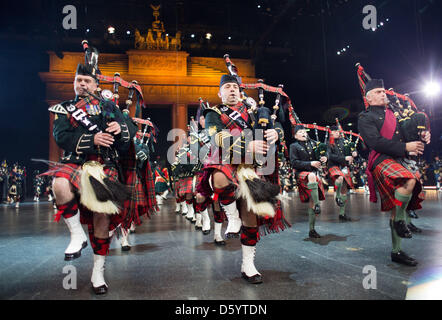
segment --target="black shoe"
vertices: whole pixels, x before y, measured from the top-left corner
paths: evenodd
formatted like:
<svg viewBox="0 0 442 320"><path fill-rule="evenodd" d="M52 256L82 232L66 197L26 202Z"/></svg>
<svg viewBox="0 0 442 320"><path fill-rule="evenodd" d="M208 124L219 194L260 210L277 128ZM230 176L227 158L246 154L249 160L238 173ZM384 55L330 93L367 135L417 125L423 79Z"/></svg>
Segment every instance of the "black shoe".
<svg viewBox="0 0 442 320"><path fill-rule="evenodd" d="M336 200L335 200L337 204L339 207L343 207L345 206L345 202L339 197L336 197Z"/></svg>
<svg viewBox="0 0 442 320"><path fill-rule="evenodd" d="M262 277L260 274L252 275L254 276L248 277L243 271L242 273L242 277L248 282L252 284L261 284L263 282Z"/></svg>
<svg viewBox="0 0 442 320"><path fill-rule="evenodd" d="M398 220L400 221L393 221L393 225L395 230L399 237L404 238L412 238L412 234L408 228L406 222L402 220Z"/></svg>
<svg viewBox="0 0 442 320"><path fill-rule="evenodd" d="M321 238L321 236L317 233L315 229L311 230L310 229L309 236L311 238Z"/></svg>
<svg viewBox="0 0 442 320"><path fill-rule="evenodd" d="M339 215L339 220L343 222L347 222L352 221L351 218L347 217L344 213L344 215Z"/></svg>
<svg viewBox="0 0 442 320"><path fill-rule="evenodd" d="M418 219L419 218L415 211L413 210L408 210L407 213L409 216L410 217L414 219Z"/></svg>
<svg viewBox="0 0 442 320"><path fill-rule="evenodd" d="M195 224L195 230L202 230L202 227L196 226Z"/></svg>
<svg viewBox="0 0 442 320"><path fill-rule="evenodd" d="M407 225L407 226L412 233L422 233L422 230L414 225L414 224L410 222L411 223Z"/></svg>
<svg viewBox="0 0 442 320"><path fill-rule="evenodd" d="M122 246L122 251L130 251L131 250L131 246Z"/></svg>
<svg viewBox="0 0 442 320"><path fill-rule="evenodd" d="M225 234L225 238L228 239L239 238L240 234L240 231L236 233L230 232Z"/></svg>
<svg viewBox="0 0 442 320"><path fill-rule="evenodd" d="M78 252L66 254L65 252L65 256L64 260L66 261L69 261L77 258L81 256L81 252L86 246L87 248L87 241L85 241L82 243L82 247Z"/></svg>
<svg viewBox="0 0 442 320"><path fill-rule="evenodd" d="M136 232L135 230L130 230L129 233L132 234Z"/></svg>
<svg viewBox="0 0 442 320"><path fill-rule="evenodd" d="M203 235L209 235L211 231L209 230L207 230L203 231L205 230L202 231Z"/></svg>
<svg viewBox="0 0 442 320"><path fill-rule="evenodd" d="M414 259L412 258L407 255L402 251L397 252L399 253L391 253L391 257L392 261L398 263L403 264L409 266L415 266L419 263Z"/></svg>
<svg viewBox="0 0 442 320"><path fill-rule="evenodd" d="M321 208L319 204L315 204L317 205L314 205L313 212L317 215L319 215L321 212Z"/></svg>
<svg viewBox="0 0 442 320"><path fill-rule="evenodd" d="M225 246L226 244L227 243L223 240L220 241L214 240L214 244L218 246Z"/></svg>
<svg viewBox="0 0 442 320"><path fill-rule="evenodd" d="M92 288L95 294L98 295L102 295L107 293L108 291L108 287L105 285L101 285L103 286L97 287L97 288L92 285Z"/></svg>

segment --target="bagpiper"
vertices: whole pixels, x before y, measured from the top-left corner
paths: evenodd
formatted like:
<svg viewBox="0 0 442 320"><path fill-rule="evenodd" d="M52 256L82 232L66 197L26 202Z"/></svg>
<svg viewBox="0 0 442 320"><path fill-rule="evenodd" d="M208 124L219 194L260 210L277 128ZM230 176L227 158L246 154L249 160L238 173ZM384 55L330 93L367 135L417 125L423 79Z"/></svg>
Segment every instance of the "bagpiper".
<svg viewBox="0 0 442 320"><path fill-rule="evenodd" d="M257 270L254 263L256 248L261 228L262 234L284 230L289 224L285 221L280 204L276 198L279 194L280 188L278 184L278 169L276 152L272 152L269 158L275 165L267 176L259 177L256 172L257 167L252 164L248 164L246 157L252 156L256 158L266 154L278 139L278 133L273 128L264 131L261 139L255 139L249 135L253 135L251 116L248 112L245 104L241 103L240 84L238 75L222 75L220 82L218 95L222 101L220 105L207 108L204 113L206 126L214 148L211 152L210 157L204 166L205 174L200 184L207 194L213 194L214 200L218 200L229 220L233 217L239 217L238 223L229 231L240 232L242 252L241 275L250 283L262 283L262 276Z"/></svg>
<svg viewBox="0 0 442 320"><path fill-rule="evenodd" d="M98 51L83 40L83 47L85 51L85 64L78 64L73 85L76 96L73 100L66 101L50 107L49 111L54 114L53 133L56 143L64 152L60 163L53 165L46 174L55 177L53 186L57 207L56 221L63 218L71 233L71 241L65 251L65 260L71 260L79 257L83 248L87 246L87 239L80 222L88 225L89 237L94 255L94 263L91 279L92 288L95 294L106 294L109 288L104 278L105 257L108 253L112 235L118 226L122 225L125 229L131 222L138 206L137 197L136 161L133 140L138 128L127 113L120 110L111 91L99 89L99 81L114 81L138 92L141 97L140 87L133 83L128 83L117 77L107 77L101 74L98 68Z"/></svg>
<svg viewBox="0 0 442 320"><path fill-rule="evenodd" d="M410 266L414 266L418 264L417 260L409 256L403 251L401 246L402 238L411 238L412 234L407 226L408 217L406 210L420 209L423 198L421 194L422 188L417 172L409 158L423 154L425 143L430 143L431 135L427 128L424 115L411 108L412 102L408 97L402 96L400 101L397 94L393 90L385 91L383 80L370 78L358 63L358 74L365 104L367 109L359 115L358 129L366 144L371 150L368 161L368 167L367 172L370 190L370 201L377 202L375 187L379 193L381 200L381 211L391 211L390 225L392 241L391 261ZM404 104L409 104L410 108L403 108ZM403 113L407 113L406 118Z"/></svg>

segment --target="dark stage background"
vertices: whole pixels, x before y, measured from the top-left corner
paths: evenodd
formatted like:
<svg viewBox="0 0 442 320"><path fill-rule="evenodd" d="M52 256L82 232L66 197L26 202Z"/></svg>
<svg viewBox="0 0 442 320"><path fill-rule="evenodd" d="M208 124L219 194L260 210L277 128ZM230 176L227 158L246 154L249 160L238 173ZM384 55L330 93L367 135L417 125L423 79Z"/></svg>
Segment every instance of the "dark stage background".
<svg viewBox="0 0 442 320"><path fill-rule="evenodd" d="M348 115L343 121L345 130L350 128L347 123L352 123L355 131L357 115L363 108L354 65L360 61L373 77L384 79L387 87L393 87L399 92L416 92L432 76L441 81L442 51L441 1L428 0L350 1L337 0L219 1L198 0L154 1L137 0L119 1L94 1L74 0L70 1L16 1L2 4L0 24L0 159L7 159L10 165L16 160L27 167L28 176L36 169L44 170L46 166L30 162L31 158L48 159L49 119L45 97L45 88L37 73L48 70L48 51L81 51L81 40L86 38L103 53L122 53L133 48L133 30L146 30L152 22L152 10L149 4L161 4L161 18L168 32L182 31L183 37L183 50L194 56L220 57L229 52L232 58L248 58L254 61L258 77L273 85L284 84L298 114L303 121L327 125L343 107ZM427 159L441 148L441 107L440 96L431 102L418 92L413 97L419 106L429 112L432 104L433 143L426 153ZM362 29L362 7L370 3L377 7L379 21L386 23L375 32ZM78 9L78 30L64 30L62 8L69 3ZM170 128L170 118L158 116L158 109L143 112L152 115L164 136ZM116 27L116 34L112 37L106 32L109 25ZM161 143L157 154L165 159L165 149ZM205 39L206 32L213 34L210 41ZM348 49L342 55L336 53L343 48ZM126 34L126 30L132 31L130 36Z"/></svg>

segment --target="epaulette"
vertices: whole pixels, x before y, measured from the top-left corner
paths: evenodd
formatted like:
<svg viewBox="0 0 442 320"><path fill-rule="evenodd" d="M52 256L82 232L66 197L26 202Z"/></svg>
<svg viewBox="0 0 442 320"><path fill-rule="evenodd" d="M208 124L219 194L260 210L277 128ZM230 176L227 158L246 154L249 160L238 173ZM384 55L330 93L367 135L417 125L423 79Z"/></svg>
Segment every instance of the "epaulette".
<svg viewBox="0 0 442 320"><path fill-rule="evenodd" d="M206 116L206 115L209 111L213 111L220 115L222 114L218 107L219 106L209 106L211 107L207 107L204 111L203 109L203 115Z"/></svg>
<svg viewBox="0 0 442 320"><path fill-rule="evenodd" d="M48 111L58 114L63 114L67 115L68 113L68 112L65 107L67 105L69 105L73 103L75 101L71 100L68 100L52 106L48 108Z"/></svg>

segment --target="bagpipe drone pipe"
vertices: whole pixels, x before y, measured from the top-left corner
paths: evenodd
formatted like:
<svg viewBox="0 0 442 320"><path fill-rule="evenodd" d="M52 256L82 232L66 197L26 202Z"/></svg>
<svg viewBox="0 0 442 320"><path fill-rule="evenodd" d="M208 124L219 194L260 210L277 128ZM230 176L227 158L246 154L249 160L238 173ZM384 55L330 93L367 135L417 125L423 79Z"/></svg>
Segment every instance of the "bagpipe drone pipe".
<svg viewBox="0 0 442 320"><path fill-rule="evenodd" d="M430 131L430 122L428 117L425 112L419 111L415 104L408 94L402 94L396 93L392 88L385 91L389 100L389 107L393 112L399 123L400 129L405 139L405 142L422 141L422 132L426 131ZM364 69L360 63L356 64L358 78L362 96L364 101L365 107L368 108L368 103L366 97L366 92L365 90L367 82L371 80L370 76Z"/></svg>

